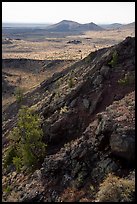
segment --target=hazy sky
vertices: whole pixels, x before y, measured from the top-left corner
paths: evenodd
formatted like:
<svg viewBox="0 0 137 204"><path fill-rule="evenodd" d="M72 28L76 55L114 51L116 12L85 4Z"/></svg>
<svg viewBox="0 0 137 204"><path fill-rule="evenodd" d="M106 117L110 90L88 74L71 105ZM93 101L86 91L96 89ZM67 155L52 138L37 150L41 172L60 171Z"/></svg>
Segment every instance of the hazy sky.
<svg viewBox="0 0 137 204"><path fill-rule="evenodd" d="M79 23L88 23L92 22L97 23L130 23L135 21L135 2L2 2L2 22L31 23L57 23L62 20L71 20L76 21Z"/></svg>

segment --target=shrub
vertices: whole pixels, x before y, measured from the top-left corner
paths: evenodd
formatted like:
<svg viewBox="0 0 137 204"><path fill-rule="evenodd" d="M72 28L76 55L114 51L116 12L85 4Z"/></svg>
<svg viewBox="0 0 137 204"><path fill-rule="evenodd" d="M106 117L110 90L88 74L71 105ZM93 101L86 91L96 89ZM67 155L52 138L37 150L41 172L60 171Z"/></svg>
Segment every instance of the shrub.
<svg viewBox="0 0 137 204"><path fill-rule="evenodd" d="M71 77L68 81L68 85L70 89L71 88L74 86L74 81Z"/></svg>
<svg viewBox="0 0 137 204"><path fill-rule="evenodd" d="M135 186L135 182L136 181L122 178L120 178L112 174L109 174L108 176L103 182L100 186L99 192L97 194L97 201L100 202L132 202L134 200Z"/></svg>
<svg viewBox="0 0 137 204"><path fill-rule="evenodd" d="M15 166L17 171L19 172L21 170L22 164L21 158L16 156L17 157L13 157L13 163Z"/></svg>
<svg viewBox="0 0 137 204"><path fill-rule="evenodd" d="M114 51L113 56L112 54L112 59L111 60L108 64L112 66L113 67L115 67L118 61L118 55L117 51Z"/></svg>
<svg viewBox="0 0 137 204"><path fill-rule="evenodd" d="M22 107L19 111L18 115L17 126L18 127L15 127L11 133L10 137L9 137L12 142L13 146L16 150L15 154L11 154L12 152L6 156L10 157L8 158L10 159L6 160L11 162L6 162L6 164L13 163L18 171L21 167L22 166L29 168L29 169L33 169L41 162L44 157L45 153L45 149L46 145L42 142L43 134L42 130L40 127L40 120L39 116L33 113L30 109L26 107Z"/></svg>
<svg viewBox="0 0 137 204"><path fill-rule="evenodd" d="M16 151L15 146L10 146L6 152L6 155L4 159L4 166L5 168L12 164L13 157L17 156L16 155Z"/></svg>
<svg viewBox="0 0 137 204"><path fill-rule="evenodd" d="M15 94L14 92L16 100L19 105L22 101L23 99L23 89L22 89L18 87L15 91Z"/></svg>
<svg viewBox="0 0 137 204"><path fill-rule="evenodd" d="M124 78L123 79L119 79L118 82L118 84L123 85L128 85L134 82L135 80L135 76L134 75L132 76L128 74L125 74Z"/></svg>

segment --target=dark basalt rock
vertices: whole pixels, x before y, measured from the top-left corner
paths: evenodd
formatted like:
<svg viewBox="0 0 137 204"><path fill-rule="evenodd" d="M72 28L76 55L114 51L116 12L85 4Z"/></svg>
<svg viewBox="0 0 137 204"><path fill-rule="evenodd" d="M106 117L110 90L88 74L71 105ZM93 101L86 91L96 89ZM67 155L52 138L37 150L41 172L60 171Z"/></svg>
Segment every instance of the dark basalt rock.
<svg viewBox="0 0 137 204"><path fill-rule="evenodd" d="M127 129L123 127L124 128L119 128L111 135L110 142L111 149L114 154L125 159L130 162L135 160L135 129Z"/></svg>

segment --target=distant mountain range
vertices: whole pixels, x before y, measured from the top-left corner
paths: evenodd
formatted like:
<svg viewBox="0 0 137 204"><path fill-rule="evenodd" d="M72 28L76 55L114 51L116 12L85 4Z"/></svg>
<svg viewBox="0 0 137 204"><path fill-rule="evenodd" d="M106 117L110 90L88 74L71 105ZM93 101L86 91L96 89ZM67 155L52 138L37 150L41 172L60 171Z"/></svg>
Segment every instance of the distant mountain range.
<svg viewBox="0 0 137 204"><path fill-rule="evenodd" d="M100 24L99 26L103 28L108 30L113 29L130 29L135 28L135 22L127 24L114 23L112 24Z"/></svg>
<svg viewBox="0 0 137 204"><path fill-rule="evenodd" d="M135 29L135 22L131 22L133 23L126 24L119 28L122 29Z"/></svg>
<svg viewBox="0 0 137 204"><path fill-rule="evenodd" d="M63 20L58 23L54 24L50 24L46 23L44 24L28 23L2 23L2 27L6 29L8 28L17 29L22 29L20 28L29 29L41 29L45 31L46 32L54 32L52 33L61 32L77 32L94 31L112 30L113 29L135 29L135 22L127 24L114 23L112 24L98 24L98 25L92 22L91 23L81 24L77 22L68 20ZM34 33L34 30L33 31Z"/></svg>
<svg viewBox="0 0 137 204"><path fill-rule="evenodd" d="M116 29L121 27L122 26L124 25L119 23L118 23L115 23L111 24L100 24L99 26L105 29Z"/></svg>
<svg viewBox="0 0 137 204"><path fill-rule="evenodd" d="M93 23L93 22L85 24L81 24L74 21L64 20L56 24L51 25L46 28L46 30L53 32L65 32L78 31L76 32L87 31L91 30L94 31L101 31L105 29L101 27Z"/></svg>

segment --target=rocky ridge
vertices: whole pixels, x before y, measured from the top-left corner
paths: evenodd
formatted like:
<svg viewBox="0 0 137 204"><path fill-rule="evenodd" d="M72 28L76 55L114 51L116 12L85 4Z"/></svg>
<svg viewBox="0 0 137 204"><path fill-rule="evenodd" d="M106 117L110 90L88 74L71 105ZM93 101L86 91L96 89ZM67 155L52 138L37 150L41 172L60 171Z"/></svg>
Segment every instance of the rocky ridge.
<svg viewBox="0 0 137 204"><path fill-rule="evenodd" d="M134 174L135 148L135 82L134 78L135 74L135 38L126 38L122 43L109 48L105 48L92 53L82 60L76 63L59 73L54 74L52 77L42 83L32 92L25 95L22 103L31 107L42 116L42 126L44 133L44 140L48 145L47 154L41 168L25 180L22 179L22 187L20 187L19 177L25 178L22 172L20 176L15 172L7 174L3 172L5 180L11 181L15 180L16 184L11 184L12 188L11 192L3 195L3 200L24 201L42 201L46 202L73 201L96 201L100 185L109 173L113 173L118 176L134 181L134 175L131 180L129 175ZM3 137L5 138L9 131L9 127L16 125L16 115L18 111L18 107L16 101L3 112ZM117 62L115 66L111 63L115 51L118 57ZM4 140L4 146L8 144L8 140ZM13 198L12 194L17 194L16 198ZM16 174L16 179L12 177ZM7 183L3 181L3 186ZM130 198L133 200L134 196Z"/></svg>

